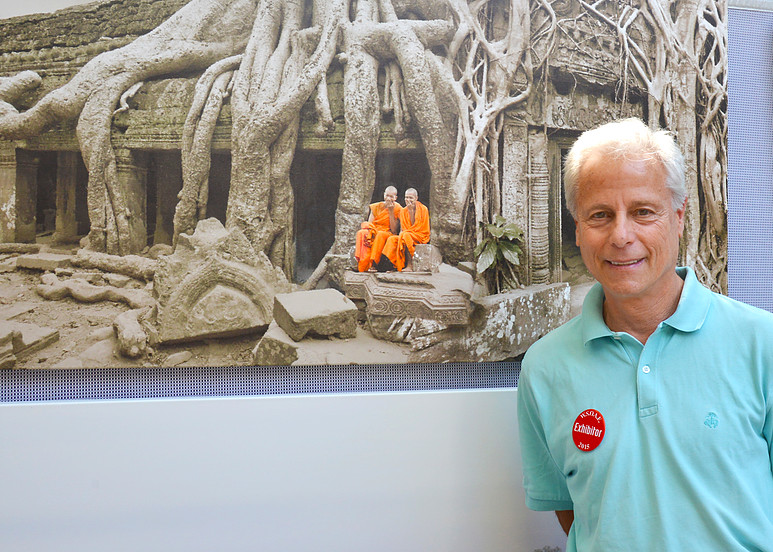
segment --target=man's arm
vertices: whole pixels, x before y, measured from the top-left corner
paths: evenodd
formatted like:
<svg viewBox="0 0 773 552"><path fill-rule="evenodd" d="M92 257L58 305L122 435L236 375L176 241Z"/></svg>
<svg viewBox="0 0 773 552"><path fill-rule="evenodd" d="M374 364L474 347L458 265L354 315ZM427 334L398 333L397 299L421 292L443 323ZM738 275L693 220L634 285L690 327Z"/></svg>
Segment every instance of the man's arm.
<svg viewBox="0 0 773 552"><path fill-rule="evenodd" d="M567 535L568 536L571 527L574 520L574 514L573 510L564 510L562 511L557 511L555 512L559 522L562 528Z"/></svg>
<svg viewBox="0 0 773 552"><path fill-rule="evenodd" d="M399 234L399 230L400 228L398 216L395 215L394 203L388 210L389 216L390 231L395 235Z"/></svg>

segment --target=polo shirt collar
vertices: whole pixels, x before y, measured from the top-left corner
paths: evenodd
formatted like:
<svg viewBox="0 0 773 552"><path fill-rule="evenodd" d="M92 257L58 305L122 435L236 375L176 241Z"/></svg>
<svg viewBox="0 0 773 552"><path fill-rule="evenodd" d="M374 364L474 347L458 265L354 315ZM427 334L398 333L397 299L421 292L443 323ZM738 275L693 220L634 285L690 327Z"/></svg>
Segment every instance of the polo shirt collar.
<svg viewBox="0 0 773 552"><path fill-rule="evenodd" d="M685 281L676 311L664 323L680 331L689 332L698 330L703 324L710 308L712 292L699 283L693 270L688 267L677 267L677 274ZM589 291L583 303L581 318L581 323L583 340L585 344L594 339L608 336L613 337L614 333L609 329L603 319L603 309L604 293L600 284L596 283Z"/></svg>
<svg viewBox="0 0 773 552"><path fill-rule="evenodd" d="M702 285L698 280L692 268L686 267L678 267L677 272L684 280L684 287L675 313L663 322L675 329L685 332L691 332L700 329L707 317L711 302L712 292Z"/></svg>

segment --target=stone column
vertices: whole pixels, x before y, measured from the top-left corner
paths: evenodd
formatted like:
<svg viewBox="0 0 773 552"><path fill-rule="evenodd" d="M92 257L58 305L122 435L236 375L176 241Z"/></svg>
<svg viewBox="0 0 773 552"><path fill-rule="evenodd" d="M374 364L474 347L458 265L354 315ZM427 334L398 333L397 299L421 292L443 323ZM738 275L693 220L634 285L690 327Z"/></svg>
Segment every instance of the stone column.
<svg viewBox="0 0 773 552"><path fill-rule="evenodd" d="M529 284L537 284L548 283L550 279L550 178L548 162L548 154L547 139L544 133L537 130L530 130L528 139L529 156L529 178L530 182L529 205L529 224L527 244L527 255L529 259Z"/></svg>
<svg viewBox="0 0 773 552"><path fill-rule="evenodd" d="M528 204L529 190L528 167L528 132L527 125L507 118L503 130L502 214L504 218L520 227L524 232L524 238L528 241L529 233L529 211ZM524 269L528 278L530 271L528 264L529 260L528 254L526 260L527 265Z"/></svg>
<svg viewBox="0 0 773 552"><path fill-rule="evenodd" d="M57 153L56 211L56 224L53 241L57 243L71 243L77 241L78 231L76 212L76 195L79 152L61 151Z"/></svg>
<svg viewBox="0 0 773 552"><path fill-rule="evenodd" d="M154 244L172 244L174 232L173 222L175 210L178 200L177 194L182 188L182 169L180 152L163 151L155 154L156 172L156 221L154 237Z"/></svg>
<svg viewBox="0 0 773 552"><path fill-rule="evenodd" d="M16 218L15 241L22 243L35 243L37 234L36 226L37 200L37 177L39 160L33 153L22 150L16 150L16 196L15 200Z"/></svg>
<svg viewBox="0 0 773 552"><path fill-rule="evenodd" d="M147 245L147 154L142 152L125 149L115 149L117 168L118 184L125 195L126 204L129 215L130 241L130 253L140 253Z"/></svg>
<svg viewBox="0 0 773 552"><path fill-rule="evenodd" d="M16 238L15 232L16 224L16 156L15 149L11 143L4 142L0 142L0 243L14 242Z"/></svg>

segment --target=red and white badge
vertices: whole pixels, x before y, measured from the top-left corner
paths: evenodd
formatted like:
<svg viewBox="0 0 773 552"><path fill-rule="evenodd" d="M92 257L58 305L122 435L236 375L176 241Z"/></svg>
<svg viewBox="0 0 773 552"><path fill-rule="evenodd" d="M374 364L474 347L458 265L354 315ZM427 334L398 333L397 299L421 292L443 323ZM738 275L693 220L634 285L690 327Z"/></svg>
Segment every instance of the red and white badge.
<svg viewBox="0 0 773 552"><path fill-rule="evenodd" d="M605 424L603 416L597 410L589 409L581 413L576 419L573 426L572 433L573 440L576 446L582 451L591 451L598 447L603 439L605 431Z"/></svg>

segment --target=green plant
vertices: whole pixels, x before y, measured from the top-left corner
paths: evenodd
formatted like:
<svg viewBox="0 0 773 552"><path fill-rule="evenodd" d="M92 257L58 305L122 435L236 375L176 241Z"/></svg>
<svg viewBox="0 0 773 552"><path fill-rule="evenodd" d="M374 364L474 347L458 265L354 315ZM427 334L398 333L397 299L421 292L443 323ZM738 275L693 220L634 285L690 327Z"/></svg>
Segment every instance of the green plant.
<svg viewBox="0 0 773 552"><path fill-rule="evenodd" d="M520 257L523 253L521 246L523 242L523 230L500 215L496 215L492 223L481 223L484 231L484 239L475 247L474 254L477 259L476 271L486 277L491 288L495 289L497 293L519 287L519 282L516 267L520 265Z"/></svg>

